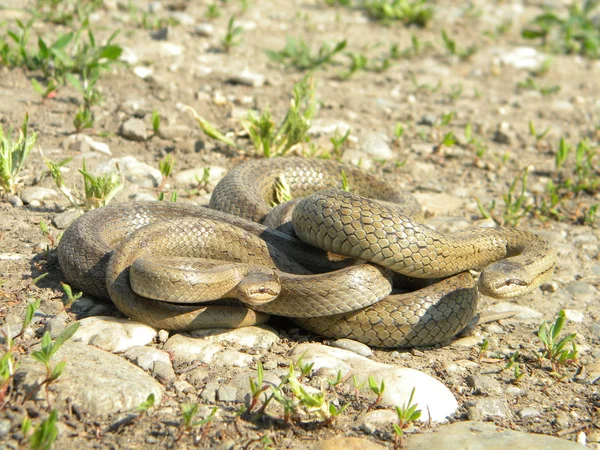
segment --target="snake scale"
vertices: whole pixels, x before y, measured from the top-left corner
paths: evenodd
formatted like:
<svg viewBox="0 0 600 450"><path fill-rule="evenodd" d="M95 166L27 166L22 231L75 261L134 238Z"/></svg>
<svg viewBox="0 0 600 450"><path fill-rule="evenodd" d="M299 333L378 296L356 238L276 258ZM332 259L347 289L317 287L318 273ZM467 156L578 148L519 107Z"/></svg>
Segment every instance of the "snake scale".
<svg viewBox="0 0 600 450"><path fill-rule="evenodd" d="M132 319L169 330L188 330L212 327L239 327L265 322L271 313L290 317L303 327L328 337L349 337L377 347L399 347L429 345L444 342L464 328L475 313L479 291L498 298L515 296L532 290L551 276L557 256L546 241L532 233L510 228L474 228L445 235L417 222L422 210L413 197L360 168L331 161L292 157L251 161L235 167L216 186L208 208L185 204L158 202L120 203L93 210L81 216L65 231L58 248L59 263L68 283L88 294L112 300L120 311ZM284 180L295 200L284 216L291 214L294 236L261 224L272 222L276 182ZM467 270L483 268L478 285ZM343 170L352 192L340 190Z"/></svg>

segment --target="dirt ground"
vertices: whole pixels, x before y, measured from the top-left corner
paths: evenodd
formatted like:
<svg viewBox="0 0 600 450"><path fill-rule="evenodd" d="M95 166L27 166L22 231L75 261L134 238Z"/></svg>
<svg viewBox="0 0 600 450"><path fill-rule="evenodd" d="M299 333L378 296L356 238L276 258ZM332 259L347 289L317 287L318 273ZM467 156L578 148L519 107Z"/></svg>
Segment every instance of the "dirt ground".
<svg viewBox="0 0 600 450"><path fill-rule="evenodd" d="M527 203L538 202L555 173L555 157L561 137L573 145L586 138L593 150L597 177L600 131L600 61L576 55L547 55L553 60L546 74L534 76L531 69L516 68L505 60L517 48L528 46L543 54L538 41L524 41L520 30L550 2L564 15L567 2L508 1L434 2L435 15L425 28L394 23L387 25L371 19L362 11L316 1L247 2L217 1L221 16L207 21L208 2L171 1L134 3L134 7L108 0L90 16L97 43L120 30L114 42L139 57L137 62L112 64L97 81L104 100L94 108L94 125L82 132L109 145L113 158L131 155L155 168L167 153L175 156L174 174L194 167L231 167L256 155L236 118L250 109L261 111L268 106L275 118L283 117L289 105L291 88L306 73L270 61L264 50L282 50L287 36L303 36L312 48L347 40L346 51L367 54L372 61L385 54L392 43L409 50L413 35L422 43L420 54L394 60L386 71L360 71L346 80L338 75L348 69L349 57L339 54L334 64L314 71L318 109L312 125L316 128L343 121L351 127L350 140L343 146L349 161L361 158L364 166L418 195L430 219L448 216L474 222L482 219L476 199L486 206L495 201L494 217L501 218L510 183L528 167ZM600 237L598 213L584 225L585 212L600 200L600 192L581 192L565 200L562 222L529 211L518 226L540 233L554 244L560 257L552 284L516 299L512 303L541 313L541 317L503 320L474 328L467 344L410 350L375 350L372 360L417 368L439 379L455 394L461 406L451 421L474 419L471 406L484 394L468 384L470 377L483 375L498 382L511 414L487 419L500 427L555 436L574 441L584 432L590 442L598 441L600 395L598 389L600 331L594 327L600 317ZM241 448L307 448L320 440L337 436L359 436L392 448L391 434L367 436L356 423L372 399L366 394L356 402L350 388L340 394L351 406L332 426L288 424L275 420L256 423L235 416L241 404L217 402L222 411L218 419L198 432L177 437L178 403L198 400L197 394L181 394L167 386L168 397L153 412L116 430L108 428L117 418L94 419L67 409L58 412L63 426L55 448L114 448L171 447L230 448L232 440ZM54 239L62 232L52 225L55 216L69 207L68 200L58 196L36 204L13 207L5 197L0 203L0 323L22 319L28 301L39 297L41 314L32 327L39 333L47 320L64 309L61 277L54 250L44 251L49 242L38 226L45 220ZM78 171L83 155L92 170L110 157L101 153L72 148L73 119L82 97L71 85L61 86L45 101L31 87L31 78L41 73L0 65L0 125L17 129L28 112L30 129L39 134L38 146L52 161L72 157L64 173L66 186L83 185ZM535 334L543 319L552 320L562 308L570 311L564 332L577 332L579 363L560 368L560 376L552 375L548 361L539 363L533 355L543 347ZM45 401L22 403L18 393L0 411L13 425L9 442L18 442L19 425L26 413L35 420L47 416ZM222 131L231 133L246 150L234 151L203 134L182 105L189 105ZM133 117L143 118L150 137L152 110L159 112L163 134L135 142L120 135L121 124ZM55 187L36 145L21 173L24 186ZM283 339L273 357L281 365L297 341L325 342L287 323L274 322ZM0 11L0 36L16 28L15 21L31 18L21 2L5 0ZM143 10L155 18L178 17L163 42L138 23ZM70 27L37 19L32 26L32 49L39 35L51 41ZM361 143L371 133L386 134L392 157L368 154ZM243 29L237 45L225 53L221 42L232 14ZM440 36L444 29L461 50L475 45L477 50L468 58L450 54ZM266 83L254 86L230 81L245 69L265 77ZM504 369L509 357L518 349L525 376L515 383L514 368ZM127 182L117 201L139 192L156 195L158 190ZM211 186L186 196L181 188L179 199L204 204ZM555 94L517 87L529 77L542 87L561 87ZM323 131L311 139L317 146L330 147L330 135ZM478 310L484 313L499 301L483 297ZM144 80L133 72L135 67L151 68L152 74ZM455 145L439 145L449 131L457 137ZM23 351L40 339L35 333L25 338ZM541 413L533 418L518 413L529 406ZM530 122L539 133L550 130L537 140L530 132ZM478 144L464 136L469 123ZM490 343L485 353L479 352L482 337ZM196 28L206 22L215 27L212 32ZM399 123L405 131L398 137L394 134ZM33 280L45 273L49 276L34 284ZM173 182L162 187L170 195ZM507 393L515 385L522 394ZM67 309L73 321L79 317Z"/></svg>

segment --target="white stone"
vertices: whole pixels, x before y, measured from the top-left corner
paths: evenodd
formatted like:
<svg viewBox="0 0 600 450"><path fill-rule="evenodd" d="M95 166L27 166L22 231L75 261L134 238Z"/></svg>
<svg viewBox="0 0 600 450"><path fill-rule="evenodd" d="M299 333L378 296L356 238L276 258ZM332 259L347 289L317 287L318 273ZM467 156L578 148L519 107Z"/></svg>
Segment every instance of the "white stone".
<svg viewBox="0 0 600 450"><path fill-rule="evenodd" d="M135 75L142 79L147 79L152 76L153 72L154 71L150 68L143 66L137 66L135 67L134 67L133 71Z"/></svg>
<svg viewBox="0 0 600 450"><path fill-rule="evenodd" d="M494 313L515 312L515 316L511 317L511 319L522 320L529 320L540 319L543 315L539 312L527 307L519 305L509 302L501 302L489 307L489 311Z"/></svg>
<svg viewBox="0 0 600 450"><path fill-rule="evenodd" d="M428 375L413 369L397 367L393 365L374 362L366 358L349 351L325 346L318 344L301 344L296 347L292 354L292 358L302 357L304 363L314 363L312 371L317 371L322 368L328 368L342 371L342 377L351 371L356 377L359 383L368 381L370 375L379 384L385 379L385 390L382 397L382 405L403 406L408 402L413 388L415 389L413 403L417 404L422 413L419 420L426 422L430 420L437 422L445 422L447 417L457 411L458 403L451 391L440 382Z"/></svg>
<svg viewBox="0 0 600 450"><path fill-rule="evenodd" d="M518 69L532 70L540 67L543 62L547 59L547 56L532 47L517 47L510 51L500 50L499 53L499 61L504 64L513 66Z"/></svg>
<svg viewBox="0 0 600 450"><path fill-rule="evenodd" d="M564 310L566 319L569 321L577 323L582 323L584 319L584 315L583 312L574 310L566 309Z"/></svg>
<svg viewBox="0 0 600 450"><path fill-rule="evenodd" d="M122 355L130 360L143 369L147 370L151 370L157 361L171 365L169 354L162 350L156 348L144 346L135 346L130 348Z"/></svg>
<svg viewBox="0 0 600 450"><path fill-rule="evenodd" d="M146 325L126 319L111 317L89 317L79 321L80 326L72 339L75 342L84 342L114 353L123 352L132 347L137 346L144 346L153 341L157 334L156 330L150 326Z"/></svg>
<svg viewBox="0 0 600 450"><path fill-rule="evenodd" d="M278 335L275 330L267 326L252 326L233 329L219 329L197 330L189 333L191 337L202 337L204 341L211 343L228 344L248 348L254 348L267 349L280 340Z"/></svg>
<svg viewBox="0 0 600 450"><path fill-rule="evenodd" d="M215 355L223 350L221 346L217 344L207 342L202 339L194 338L184 334L177 334L170 337L164 345L163 350L170 352L173 356L173 361L179 364L198 361L205 364L211 363L215 357Z"/></svg>

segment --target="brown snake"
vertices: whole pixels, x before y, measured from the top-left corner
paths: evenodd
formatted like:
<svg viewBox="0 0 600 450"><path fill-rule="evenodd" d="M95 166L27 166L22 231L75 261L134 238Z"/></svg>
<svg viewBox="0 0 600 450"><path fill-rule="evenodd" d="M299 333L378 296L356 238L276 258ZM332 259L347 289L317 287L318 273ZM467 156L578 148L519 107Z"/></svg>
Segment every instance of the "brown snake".
<svg viewBox="0 0 600 450"><path fill-rule="evenodd" d="M530 291L550 277L557 257L546 241L526 231L504 228L475 228L445 235L409 218L419 216L420 207L410 195L394 190L388 183L355 167L328 161L292 157L252 161L234 168L215 188L208 208L162 202L116 204L88 212L74 222L64 234L58 249L59 262L68 283L92 295L111 299L120 311L133 319L170 330L243 326L264 322L270 313L291 317L303 327L329 337L349 337L374 346L389 347L428 345L443 342L460 331L475 314L478 295L476 285L467 269L484 268L478 286L487 296L508 297ZM274 183L283 176L294 198L308 196L295 204L292 223L296 234L311 245L358 260L331 261L327 253L288 235L256 223L264 221L275 198ZM392 293L395 272L415 278L408 284L421 288L410 293ZM353 193L329 189L339 186L343 169ZM210 301L223 297L238 299L245 304L216 304ZM398 208L359 197L362 195L402 204ZM183 261L182 257L202 258L210 261Z"/></svg>

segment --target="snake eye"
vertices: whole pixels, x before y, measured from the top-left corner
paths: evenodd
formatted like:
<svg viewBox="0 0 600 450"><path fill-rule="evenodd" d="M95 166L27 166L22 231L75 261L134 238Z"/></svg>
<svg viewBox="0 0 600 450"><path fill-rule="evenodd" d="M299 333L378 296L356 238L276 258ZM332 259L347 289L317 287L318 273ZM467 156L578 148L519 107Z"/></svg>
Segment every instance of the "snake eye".
<svg viewBox="0 0 600 450"><path fill-rule="evenodd" d="M259 293L263 294L267 292L267 289L263 286L261 286L258 290Z"/></svg>
<svg viewBox="0 0 600 450"><path fill-rule="evenodd" d="M512 280L509 278L508 277L505 281L505 285L508 286L510 286L512 284Z"/></svg>

